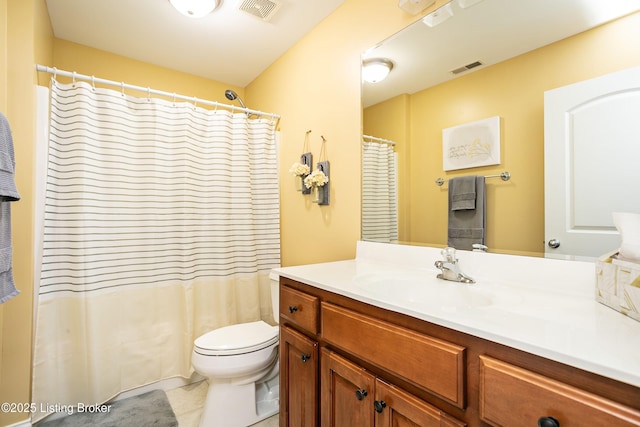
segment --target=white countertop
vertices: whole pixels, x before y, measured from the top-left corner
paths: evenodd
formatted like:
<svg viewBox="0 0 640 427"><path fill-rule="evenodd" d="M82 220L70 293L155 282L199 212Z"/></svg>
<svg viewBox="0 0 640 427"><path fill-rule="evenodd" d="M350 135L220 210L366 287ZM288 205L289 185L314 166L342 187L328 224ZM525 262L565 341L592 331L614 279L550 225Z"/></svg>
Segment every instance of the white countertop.
<svg viewBox="0 0 640 427"><path fill-rule="evenodd" d="M382 308L407 315L550 359L629 384L640 387L640 323L600 303L595 300L595 264L586 262L457 251L462 270L477 281L470 285L436 279L435 261L442 258L437 248L358 242L357 257L352 260L279 268L274 271L282 276Z"/></svg>

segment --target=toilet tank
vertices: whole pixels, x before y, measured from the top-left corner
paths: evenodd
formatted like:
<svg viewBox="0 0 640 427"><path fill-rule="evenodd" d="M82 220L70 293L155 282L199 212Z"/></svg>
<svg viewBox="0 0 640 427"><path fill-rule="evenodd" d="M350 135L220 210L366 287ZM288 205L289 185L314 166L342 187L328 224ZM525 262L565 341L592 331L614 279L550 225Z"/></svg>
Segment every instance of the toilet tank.
<svg viewBox="0 0 640 427"><path fill-rule="evenodd" d="M269 275L271 295L274 322L279 323L279 274L273 271L271 271Z"/></svg>

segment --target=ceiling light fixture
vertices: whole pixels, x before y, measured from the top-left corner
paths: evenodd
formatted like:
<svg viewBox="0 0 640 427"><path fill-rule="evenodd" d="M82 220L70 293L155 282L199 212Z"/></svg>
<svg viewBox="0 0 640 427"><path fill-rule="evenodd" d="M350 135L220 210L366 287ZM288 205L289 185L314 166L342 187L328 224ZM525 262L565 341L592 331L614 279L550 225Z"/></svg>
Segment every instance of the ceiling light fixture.
<svg viewBox="0 0 640 427"><path fill-rule="evenodd" d="M458 4L462 9L468 8L475 5L479 3L484 0L458 0Z"/></svg>
<svg viewBox="0 0 640 427"><path fill-rule="evenodd" d="M398 7L407 13L412 14L410 15L415 15L421 12L434 3L435 3L435 0L399 0Z"/></svg>
<svg viewBox="0 0 640 427"><path fill-rule="evenodd" d="M363 61L362 74L363 80L370 83L376 83L381 81L385 79L388 75L393 67L393 63L389 60L384 58L371 58Z"/></svg>
<svg viewBox="0 0 640 427"><path fill-rule="evenodd" d="M219 0L168 0L174 8L182 14L191 18L200 18L204 17L213 11L219 5Z"/></svg>
<svg viewBox="0 0 640 427"><path fill-rule="evenodd" d="M434 27L449 19L454 15L451 3L448 3L433 12L427 15L422 19L423 23L430 27Z"/></svg>

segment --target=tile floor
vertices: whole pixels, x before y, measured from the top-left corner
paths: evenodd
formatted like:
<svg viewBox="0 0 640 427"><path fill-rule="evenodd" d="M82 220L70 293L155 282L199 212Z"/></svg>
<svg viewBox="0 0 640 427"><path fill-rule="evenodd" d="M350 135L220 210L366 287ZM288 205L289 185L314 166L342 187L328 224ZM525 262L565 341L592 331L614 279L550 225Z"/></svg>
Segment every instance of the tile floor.
<svg viewBox="0 0 640 427"><path fill-rule="evenodd" d="M201 414L208 386L207 381L203 381L178 388L165 391L178 421L180 427L198 427ZM254 425L253 427L279 427L279 422L278 415L276 415ZM225 427L223 426L211 426L214 427Z"/></svg>

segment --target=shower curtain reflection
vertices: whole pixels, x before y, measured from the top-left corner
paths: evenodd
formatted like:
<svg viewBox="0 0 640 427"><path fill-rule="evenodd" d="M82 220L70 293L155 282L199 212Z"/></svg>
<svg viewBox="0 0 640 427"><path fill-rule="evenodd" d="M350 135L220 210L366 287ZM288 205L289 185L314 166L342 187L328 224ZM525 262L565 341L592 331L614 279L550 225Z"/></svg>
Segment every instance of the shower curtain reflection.
<svg viewBox="0 0 640 427"><path fill-rule="evenodd" d="M82 82L69 85L52 82L44 231L34 351L33 400L37 409L50 409L52 403L63 405L92 404L105 401L124 391L171 377L189 377L192 373L190 358L194 339L205 332L229 324L258 320L271 321L268 272L280 263L277 151L273 121L264 119L250 119L246 114L207 110L188 104L124 95L118 91L98 89ZM47 410L32 415L33 422L47 415Z"/></svg>
<svg viewBox="0 0 640 427"><path fill-rule="evenodd" d="M398 243L398 207L397 184L397 159L393 142L369 136L364 136L362 150L362 239L366 240L389 243Z"/></svg>

